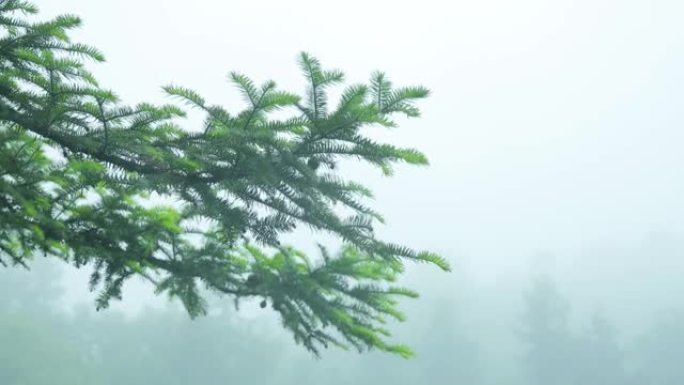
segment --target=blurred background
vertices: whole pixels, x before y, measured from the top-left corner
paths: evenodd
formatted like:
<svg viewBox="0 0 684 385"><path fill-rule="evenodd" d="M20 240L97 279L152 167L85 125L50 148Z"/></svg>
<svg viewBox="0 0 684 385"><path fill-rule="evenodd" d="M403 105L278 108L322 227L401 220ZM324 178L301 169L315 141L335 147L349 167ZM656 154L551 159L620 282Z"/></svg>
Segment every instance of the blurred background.
<svg viewBox="0 0 684 385"><path fill-rule="evenodd" d="M328 66L346 71L349 82L364 81L374 69L384 70L397 85L422 84L432 89L432 96L422 104L423 117L373 135L399 145L415 147L429 155L430 168L399 167L392 179L355 164L344 165L344 175L364 181L376 192L374 205L388 221L378 234L418 249L436 250L450 260L454 271L448 275L426 266L410 266L402 283L421 292L421 299L405 302L408 322L391 326L398 340L414 347L418 356L410 360L374 353L327 351L318 360L294 344L273 313L248 302L237 312L231 301L215 301L211 314L192 322L177 304L155 296L141 281L127 286L123 299L107 311L95 313L86 273L38 259L29 273L15 268L0 271L0 384L22 378L25 384L359 384L671 384L684 383L684 282L684 181L682 171L684 58L684 3L676 1L542 0L460 2L264 0L237 2L136 1L38 0L42 18L70 12L85 19L75 38L102 49L108 62L91 68L103 85L115 89L125 102L170 102L160 87L170 83L192 87L213 103L241 107L240 95L225 81L228 71L237 70L262 81L274 78L283 89L302 90L304 83L296 68L296 53L306 50ZM306 250L315 250L311 233L295 233L287 242ZM191 114L186 125L198 122Z"/></svg>

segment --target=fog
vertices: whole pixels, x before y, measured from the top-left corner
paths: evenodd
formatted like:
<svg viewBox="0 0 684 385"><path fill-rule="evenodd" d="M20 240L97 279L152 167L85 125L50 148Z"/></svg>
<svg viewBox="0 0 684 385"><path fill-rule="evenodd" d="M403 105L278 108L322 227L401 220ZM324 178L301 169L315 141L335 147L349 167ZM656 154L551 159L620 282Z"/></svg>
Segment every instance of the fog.
<svg viewBox="0 0 684 385"><path fill-rule="evenodd" d="M376 194L373 204L387 219L378 235L413 247L438 251L453 264L453 273L444 273L426 266L410 266L403 281L422 295L404 304L409 320L392 326L396 339L414 347L417 357L407 360L383 354L327 351L317 360L292 341L272 312L248 307L236 313L231 301L216 301L212 315L191 321L178 305L157 297L141 281L127 285L123 300L104 312L94 312L93 295L87 291L87 273L37 260L31 272L0 268L0 377L23 376L25 384L272 384L318 383L325 384L669 384L684 383L684 304L680 303L684 287L684 182L682 171L684 60L684 3L676 1L481 1L477 2L407 1L367 1L325 2L308 0L231 2L38 0L42 18L70 12L85 19L75 38L98 47L106 54L107 63L91 68L102 84L112 88L127 102L169 102L159 87L171 83L192 87L216 104L240 106L240 95L225 81L228 71L237 70L260 80L273 79L288 90L303 88L294 58L302 50L317 56L325 66L344 70L351 82L365 80L374 69L385 70L396 84L423 84L433 93L422 105L422 118L402 121L399 128L376 134L391 143L418 148L430 158L429 168L399 167L390 179L377 171L350 165L342 173L366 182ZM309 233L296 233L287 242L306 250L314 247Z"/></svg>

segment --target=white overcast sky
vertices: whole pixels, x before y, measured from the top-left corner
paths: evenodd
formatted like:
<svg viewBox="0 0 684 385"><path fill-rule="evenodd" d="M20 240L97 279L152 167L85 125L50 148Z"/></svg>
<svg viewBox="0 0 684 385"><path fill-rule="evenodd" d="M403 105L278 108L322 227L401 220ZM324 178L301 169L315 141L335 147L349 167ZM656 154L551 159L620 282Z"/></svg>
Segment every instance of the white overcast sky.
<svg viewBox="0 0 684 385"><path fill-rule="evenodd" d="M460 259L473 279L492 283L503 276L543 268L568 269L569 274L613 266L619 256L607 262L582 260L582 251L601 244L629 248L654 235L684 233L684 188L683 169L684 119L682 115L684 52L683 1L579 0L383 1L261 0L239 1L37 0L45 16L71 12L85 19L77 38L104 50L108 63L92 68L103 84L115 90L127 102L149 101L168 102L159 87L172 82L196 89L214 103L238 107L240 98L225 80L227 72L237 70L260 80L274 79L282 86L299 91L304 85L295 65L297 52L308 51L330 67L343 69L351 81L362 81L375 69L384 70L398 84L424 84L434 92L423 105L424 117L409 121L386 135L387 140L424 150L433 164L428 168L400 168L393 179L382 178L378 172L357 171L377 192L377 205L389 223L381 231L386 237L415 247L436 250L458 263ZM614 274L628 276L650 264L652 272L674 268L684 272L684 263L665 266L656 256L644 256L645 261L621 265Z"/></svg>

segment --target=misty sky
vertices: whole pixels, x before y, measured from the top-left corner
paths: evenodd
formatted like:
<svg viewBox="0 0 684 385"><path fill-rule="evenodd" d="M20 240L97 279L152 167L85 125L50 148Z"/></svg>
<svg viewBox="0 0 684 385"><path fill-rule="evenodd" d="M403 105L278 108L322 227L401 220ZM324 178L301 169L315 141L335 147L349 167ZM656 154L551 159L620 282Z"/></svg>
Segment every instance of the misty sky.
<svg viewBox="0 0 684 385"><path fill-rule="evenodd" d="M75 34L79 40L102 49L108 63L92 67L97 78L129 104L141 101L169 102L159 87L171 83L192 87L213 102L238 109L241 99L226 81L226 74L234 69L262 81L273 78L282 87L300 91L305 86L296 66L296 53L307 50L326 65L346 71L349 81L364 81L373 70L383 69L397 85L424 84L434 92L423 104L423 118L403 122L399 129L377 134L397 144L416 147L429 155L430 168L399 167L395 178L383 178L377 170L346 168L344 173L364 180L377 192L375 205L388 219L380 234L414 247L439 251L482 287L496 287L517 276L551 271L598 307L606 297L617 311L629 312L631 297L662 296L675 288L684 269L684 258L676 258L684 248L676 248L684 233L683 127L684 51L683 3L679 1L580 0L462 1L263 1L145 1L37 0L43 17L72 12L84 18L84 27ZM449 277L432 270L419 275L450 283L465 275L458 271ZM659 253L638 253L655 239L667 239ZM87 290L81 282L72 289L75 293Z"/></svg>

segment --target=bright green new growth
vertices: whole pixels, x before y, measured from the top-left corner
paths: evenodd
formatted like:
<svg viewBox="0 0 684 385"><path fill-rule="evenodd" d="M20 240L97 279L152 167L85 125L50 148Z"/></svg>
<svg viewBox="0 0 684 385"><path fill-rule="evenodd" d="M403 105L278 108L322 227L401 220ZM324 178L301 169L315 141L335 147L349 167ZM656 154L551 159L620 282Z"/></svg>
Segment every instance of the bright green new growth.
<svg viewBox="0 0 684 385"><path fill-rule="evenodd" d="M364 203L372 194L362 185L342 179L335 171L335 164L350 157L376 165L388 175L396 162L424 165L428 162L420 152L375 142L363 135L364 126L393 126L392 115L399 113L413 118L420 114L413 102L429 95L424 87L394 88L381 72L373 75L369 85L347 86L336 106L328 106L326 90L343 82L342 72L323 70L317 60L303 53L299 62L308 86L304 97L277 89L273 81L257 86L246 76L234 73L229 76L249 105L235 115L218 106L208 105L195 91L173 85L164 90L187 106L203 111L206 116L202 129L186 130L177 121L185 113L179 106L142 104L132 107L121 104L112 92L101 88L84 67L84 59L104 60L96 49L70 42L67 32L81 23L77 17L63 16L47 22L31 23L23 15L37 12L30 3L6 0L0 4L0 263L26 265L37 251L59 258L77 267L92 267L91 289L100 291L96 307L104 309L112 298L120 298L123 282L137 275L150 281L159 292L179 298L193 317L206 312L202 289L235 298L258 297L281 315L283 326L292 332L296 340L314 353L331 344L345 348L378 349L410 356L408 347L388 343L389 332L382 327L388 318L404 320L397 308L397 298L417 296L413 291L392 286L407 260L430 262L448 271L448 263L433 253L416 251L375 238L373 228L383 218ZM321 246L321 257L311 260L302 253L280 244L280 237L301 225L340 237L346 245L333 256ZM173 204L153 205L144 199L154 194ZM291 118L275 119L271 113L278 110L291 111Z"/></svg>

